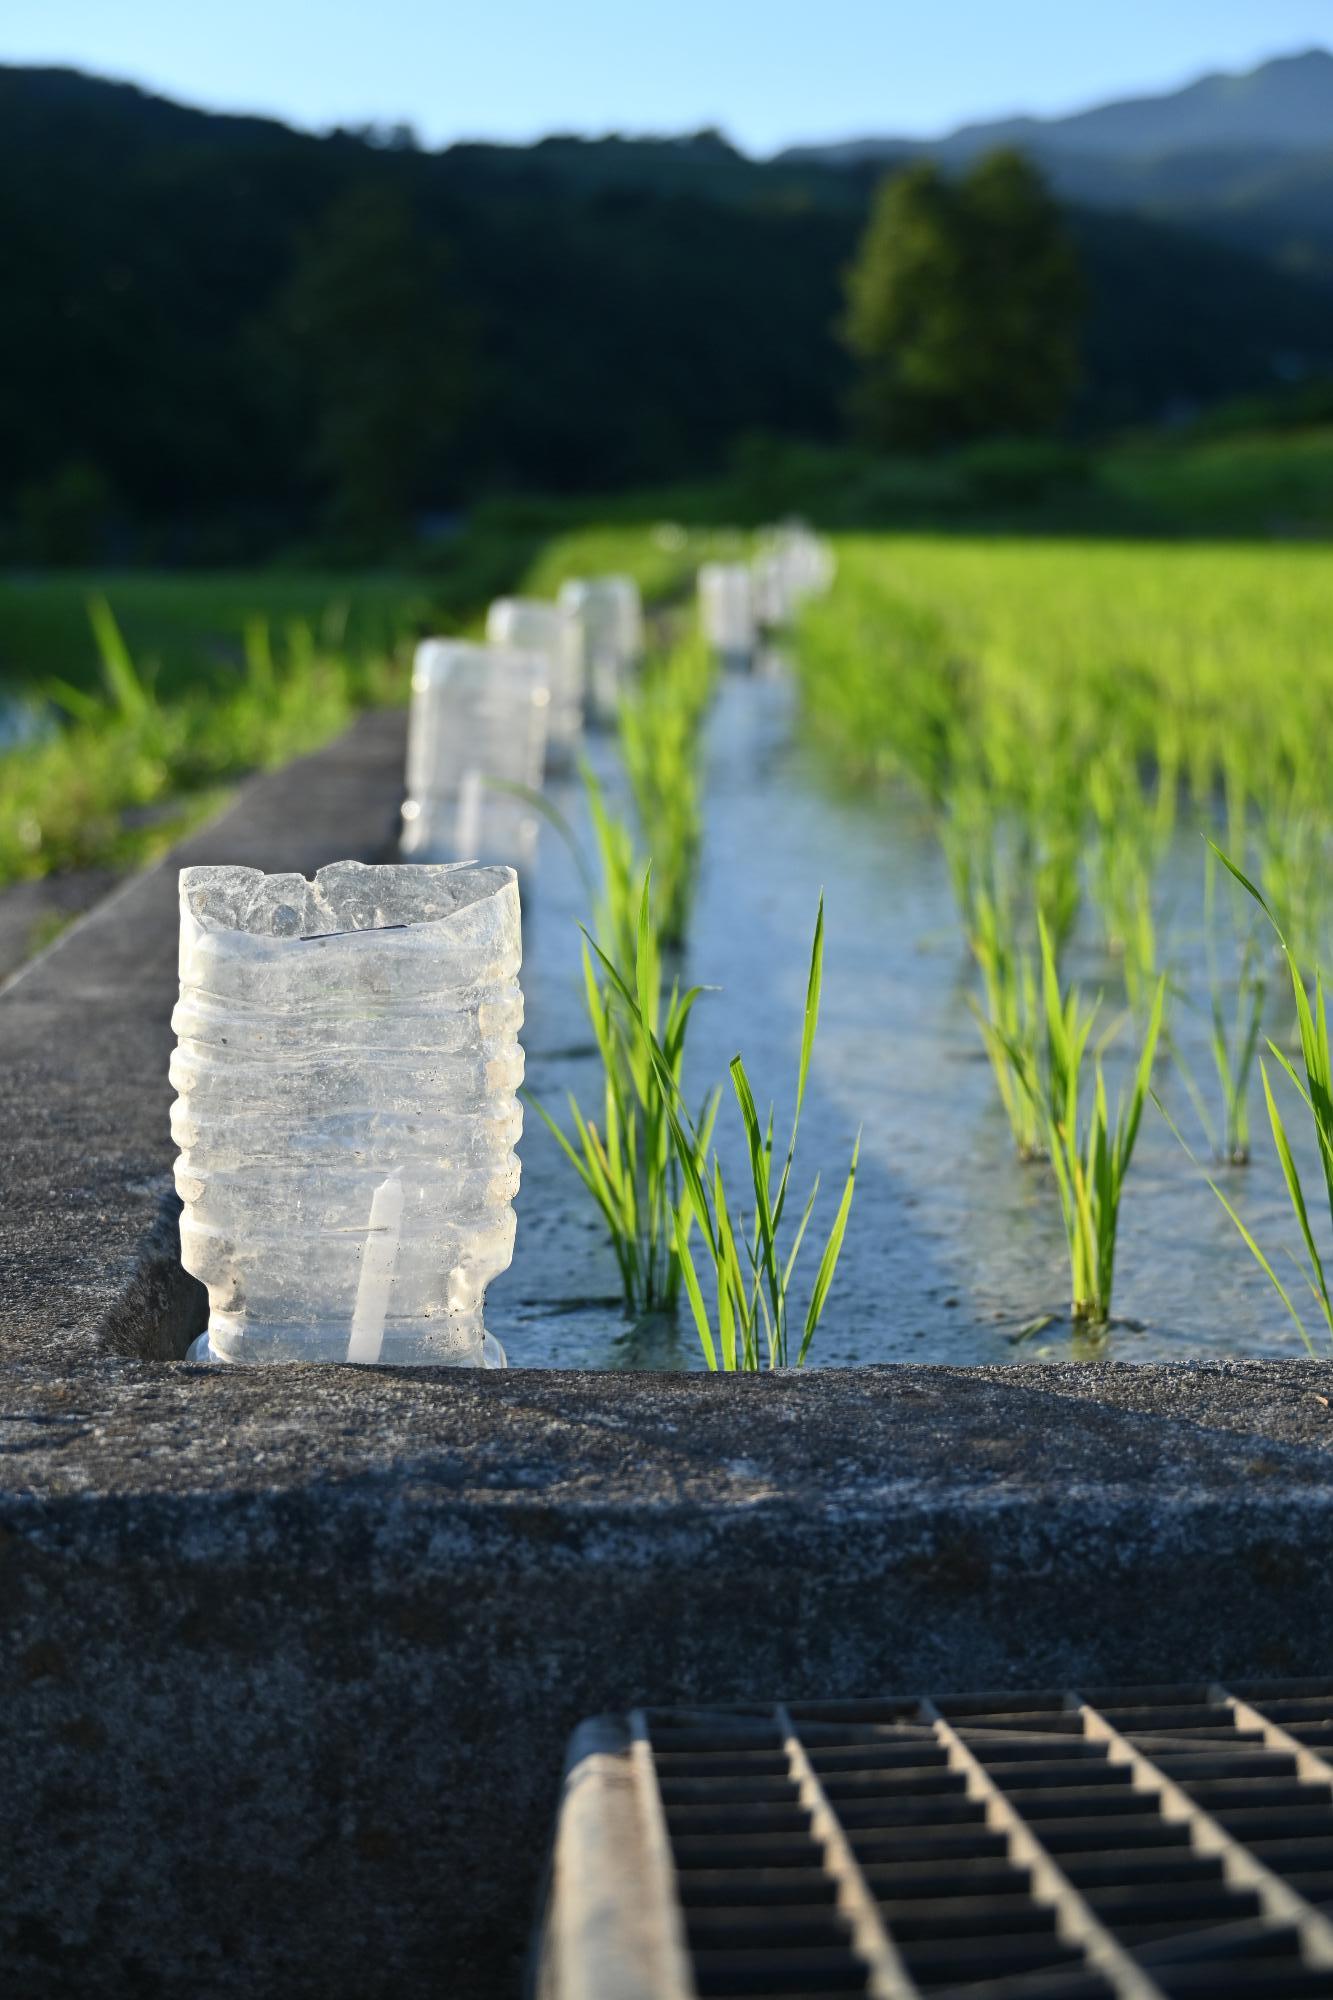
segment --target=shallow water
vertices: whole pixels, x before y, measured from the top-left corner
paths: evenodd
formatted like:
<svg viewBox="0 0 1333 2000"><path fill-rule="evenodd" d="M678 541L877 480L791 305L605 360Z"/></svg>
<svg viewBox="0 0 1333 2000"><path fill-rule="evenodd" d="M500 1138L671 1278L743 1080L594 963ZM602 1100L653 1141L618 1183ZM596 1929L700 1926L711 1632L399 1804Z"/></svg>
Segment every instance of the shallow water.
<svg viewBox="0 0 1333 2000"><path fill-rule="evenodd" d="M810 1358L812 1366L904 1360L973 1363L1087 1354L1063 1322L1026 1336L1031 1321L1066 1308L1068 1275L1056 1191L1048 1169L1017 1163L967 996L972 987L942 855L922 816L904 796L849 794L802 744L791 684L780 676L726 679L710 723L708 828L686 974L719 989L698 1004L687 1066L692 1096L720 1078L739 1049L761 1103L777 1097L780 1140L789 1116L812 931L820 888L826 896L825 981L820 1031L802 1123L793 1190L803 1199L815 1172L822 1176L808 1275L834 1211L858 1126L863 1158L842 1261ZM1297 1332L1212 1193L1153 1107L1148 1107L1122 1210L1114 1327L1094 1351L1127 1360L1304 1353ZM629 1327L618 1310L615 1266L595 1212L549 1134L527 1113L515 1264L491 1289L486 1319L516 1365L698 1367L701 1355L686 1311L675 1329ZM578 931L585 900L572 862L548 827L525 908L528 1086L560 1115L567 1088L595 1111L601 1095L579 993ZM1270 1254L1295 1238L1255 1079L1253 1166L1225 1172L1225 1188ZM1167 951L1191 992L1200 990L1203 848L1196 834L1182 834L1165 875ZM1178 1003L1172 1026L1210 1104L1215 1096L1204 1013ZM1105 982L1111 1018L1114 971L1097 950L1095 914L1089 910L1069 962L1094 992ZM1163 1063L1158 1085L1200 1156L1206 1145L1178 1080ZM729 1097L722 1112L725 1157L741 1168L739 1120ZM1270 1032L1285 1019L1276 969L1270 993ZM594 760L613 763L604 742Z"/></svg>
<svg viewBox="0 0 1333 2000"><path fill-rule="evenodd" d="M24 694L16 694L0 688L0 753L44 740L54 732L54 722L49 708L34 697Z"/></svg>

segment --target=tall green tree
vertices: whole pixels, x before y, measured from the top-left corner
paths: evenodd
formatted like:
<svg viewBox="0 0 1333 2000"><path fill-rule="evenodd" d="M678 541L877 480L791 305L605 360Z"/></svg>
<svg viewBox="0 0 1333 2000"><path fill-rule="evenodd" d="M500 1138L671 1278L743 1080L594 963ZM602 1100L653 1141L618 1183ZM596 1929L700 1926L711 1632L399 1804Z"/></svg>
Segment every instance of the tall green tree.
<svg viewBox="0 0 1333 2000"><path fill-rule="evenodd" d="M930 163L920 163L884 182L846 282L845 340L862 364L855 405L862 428L876 443L925 447L994 435L1035 435L1058 426L1077 384L1084 295L1078 260L1057 207L1036 170L1018 153L1006 150L988 154L957 180Z"/></svg>

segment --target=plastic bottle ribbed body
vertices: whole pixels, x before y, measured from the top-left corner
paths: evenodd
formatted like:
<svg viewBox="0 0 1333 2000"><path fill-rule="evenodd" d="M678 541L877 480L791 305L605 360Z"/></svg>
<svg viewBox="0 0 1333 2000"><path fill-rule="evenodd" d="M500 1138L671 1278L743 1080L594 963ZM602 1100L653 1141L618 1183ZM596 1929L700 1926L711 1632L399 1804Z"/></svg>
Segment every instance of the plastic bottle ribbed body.
<svg viewBox="0 0 1333 2000"><path fill-rule="evenodd" d="M558 602L575 621L579 635L584 687L589 708L599 722L614 720L624 678L642 655L644 638L640 593L632 578L612 575L588 579L568 579L560 588Z"/></svg>
<svg viewBox="0 0 1333 2000"><path fill-rule="evenodd" d="M717 652L728 658L744 658L754 651L756 632L751 571L746 564L714 562L701 565L697 579L700 619L705 638Z"/></svg>
<svg viewBox="0 0 1333 2000"><path fill-rule="evenodd" d="M512 788L536 792L542 784L551 696L546 662L537 654L461 641L426 640L419 645L414 662L401 853L426 862L475 859L525 868L533 859L539 821L531 805Z"/></svg>
<svg viewBox="0 0 1333 2000"><path fill-rule="evenodd" d="M547 719L546 763L548 772L565 772L576 762L583 724L583 671L579 628L570 611L553 602L510 597L494 600L489 607L486 628L487 645L539 656L546 664L551 699Z"/></svg>
<svg viewBox="0 0 1333 2000"><path fill-rule="evenodd" d="M522 1074L519 899L511 869L367 867L344 862L309 881L233 868L183 870L181 881L180 989L171 1072L183 1263L210 1292L209 1353L223 1360L370 1360L406 1364L480 1364L484 1291L512 1257Z"/></svg>

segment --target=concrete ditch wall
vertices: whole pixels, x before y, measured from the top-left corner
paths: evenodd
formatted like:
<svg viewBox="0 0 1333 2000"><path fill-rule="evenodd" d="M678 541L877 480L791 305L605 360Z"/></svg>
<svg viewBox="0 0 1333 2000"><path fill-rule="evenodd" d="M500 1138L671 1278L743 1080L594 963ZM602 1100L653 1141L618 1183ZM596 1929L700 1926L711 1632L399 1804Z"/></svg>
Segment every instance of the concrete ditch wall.
<svg viewBox="0 0 1333 2000"><path fill-rule="evenodd" d="M488 1377L299 1368L229 1375L168 1361L199 1323L199 1296L172 1268L166 1066L175 975L175 866L184 857L302 868L386 847L402 768L401 717L369 717L335 749L249 789L221 822L74 931L0 996L0 1855L0 1972L24 2000L50 1995L500 1996L516 1992L568 1730L585 1714L635 1703L1326 1672L1333 1650L1328 1527L1333 1516L1333 1365L836 1370L753 1381L519 1371Z"/></svg>

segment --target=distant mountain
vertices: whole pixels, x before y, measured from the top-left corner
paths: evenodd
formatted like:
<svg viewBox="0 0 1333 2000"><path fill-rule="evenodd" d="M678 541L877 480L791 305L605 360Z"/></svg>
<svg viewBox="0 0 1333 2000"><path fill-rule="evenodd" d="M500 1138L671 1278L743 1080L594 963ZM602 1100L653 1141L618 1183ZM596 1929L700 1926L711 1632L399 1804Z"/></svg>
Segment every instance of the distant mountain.
<svg viewBox="0 0 1333 2000"><path fill-rule="evenodd" d="M1001 146L1016 146L1045 155L1062 152L1116 161L1142 160L1170 154L1233 149L1291 154L1333 148L1333 52L1312 48L1300 54L1276 58L1245 74L1209 74L1177 91L1117 101L1063 117L1043 118L1024 116L968 124L927 143L890 136L787 149L778 160L845 165L922 153L961 159Z"/></svg>
<svg viewBox="0 0 1333 2000"><path fill-rule="evenodd" d="M965 126L950 137L949 150L970 153L1005 144L1026 144L1118 159L1222 148L1270 148L1291 153L1333 145L1333 55L1320 48L1272 60L1246 74L1210 74L1175 92L1114 102L1063 118L1002 120Z"/></svg>
<svg viewBox="0 0 1333 2000"><path fill-rule="evenodd" d="M1333 285L1333 53L1316 49L1270 61L1244 75L1211 74L1176 92L1110 103L1062 118L1020 117L970 124L930 141L872 138L789 149L772 162L779 171L834 169L860 180L924 156L957 166L999 146L1016 146L1037 162L1062 198L1086 207L1120 210L1196 232L1261 258L1285 272Z"/></svg>

